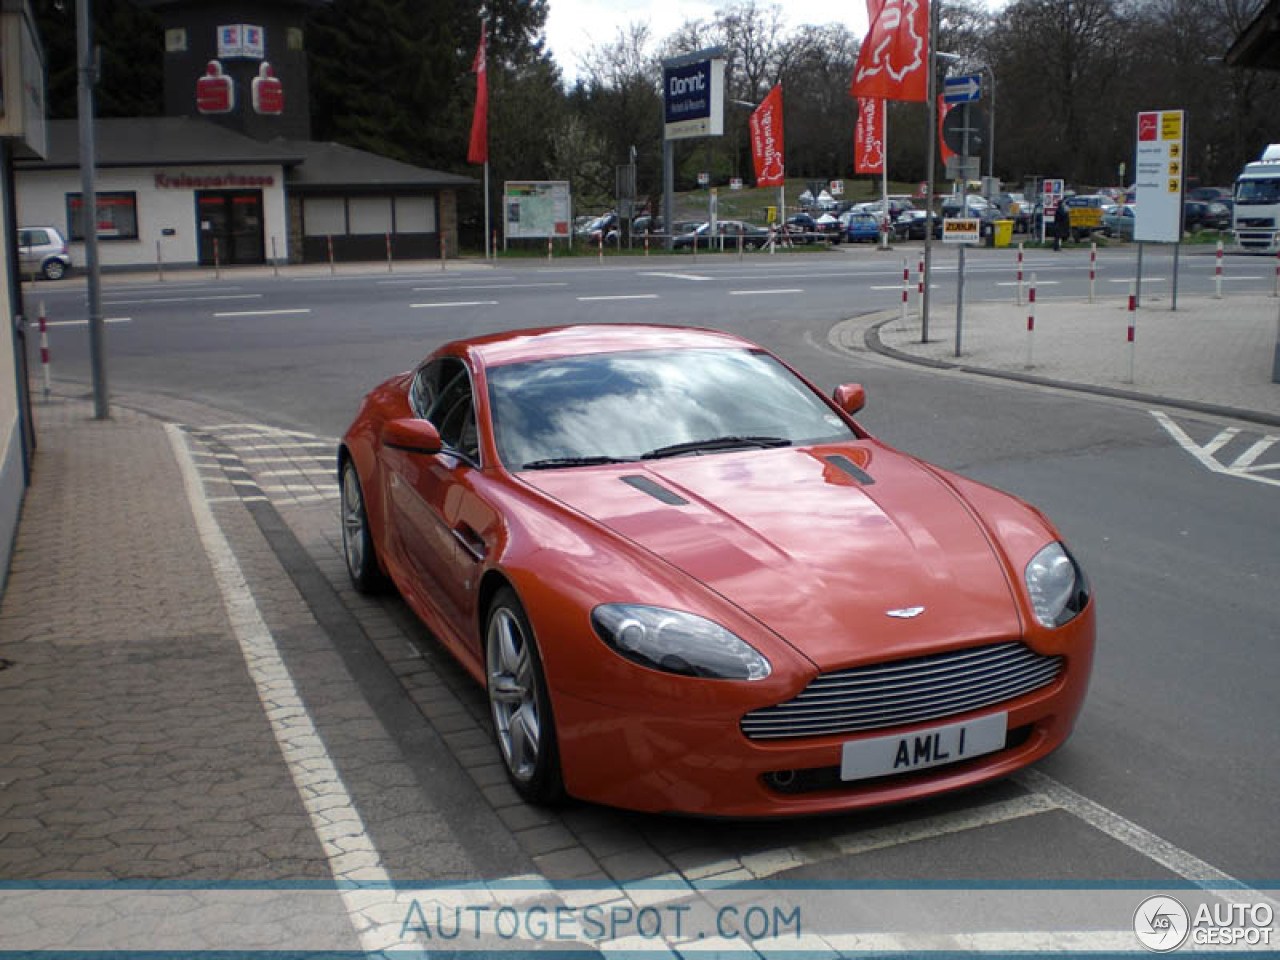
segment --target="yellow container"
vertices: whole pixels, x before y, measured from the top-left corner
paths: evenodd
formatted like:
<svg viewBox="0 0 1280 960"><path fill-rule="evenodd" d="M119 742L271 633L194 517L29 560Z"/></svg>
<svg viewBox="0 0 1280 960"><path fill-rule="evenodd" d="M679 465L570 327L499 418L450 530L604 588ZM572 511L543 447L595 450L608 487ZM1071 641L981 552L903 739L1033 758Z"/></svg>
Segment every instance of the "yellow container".
<svg viewBox="0 0 1280 960"><path fill-rule="evenodd" d="M1011 220L996 220L994 223L994 247L1008 247L1011 242L1014 222Z"/></svg>

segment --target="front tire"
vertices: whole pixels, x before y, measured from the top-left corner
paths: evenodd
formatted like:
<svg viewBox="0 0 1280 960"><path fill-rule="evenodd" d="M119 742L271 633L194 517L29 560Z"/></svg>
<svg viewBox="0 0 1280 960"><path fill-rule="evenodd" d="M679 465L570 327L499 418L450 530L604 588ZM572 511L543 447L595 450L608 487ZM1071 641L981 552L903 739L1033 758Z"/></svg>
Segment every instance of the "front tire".
<svg viewBox="0 0 1280 960"><path fill-rule="evenodd" d="M531 625L517 596L510 588L504 587L495 596L488 613L485 632L486 682L496 742L509 779L518 793L528 801L543 804L555 803L564 796L556 733L543 666Z"/></svg>
<svg viewBox="0 0 1280 960"><path fill-rule="evenodd" d="M343 553L350 579L358 591L368 594L380 593L387 589L389 582L379 564L371 534L361 486L354 462L348 459L343 465L341 477L341 520L343 540Z"/></svg>

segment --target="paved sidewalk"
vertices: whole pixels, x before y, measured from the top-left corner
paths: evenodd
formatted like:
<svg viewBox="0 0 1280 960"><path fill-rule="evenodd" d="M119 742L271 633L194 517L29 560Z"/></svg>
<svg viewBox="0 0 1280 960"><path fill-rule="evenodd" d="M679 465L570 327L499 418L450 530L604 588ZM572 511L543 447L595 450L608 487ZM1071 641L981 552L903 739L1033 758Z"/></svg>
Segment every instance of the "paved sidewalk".
<svg viewBox="0 0 1280 960"><path fill-rule="evenodd" d="M1146 298L1134 315L1133 377L1130 381L1127 298L1099 298L1096 302L1044 299L1036 303L1031 362L1028 366L1028 304L984 301L966 304L962 320L960 357L955 354L956 311L953 304L934 305L931 311L928 343L922 343L920 318L913 308L904 324L898 313L883 316L867 340L867 346L911 359L1026 378L1061 382L1109 392L1140 395L1217 413L1232 413L1280 424L1280 384L1271 381L1280 329L1280 300L1264 295L1232 295L1224 299L1180 296L1176 313L1166 298ZM843 334L861 339L854 330L846 329Z"/></svg>

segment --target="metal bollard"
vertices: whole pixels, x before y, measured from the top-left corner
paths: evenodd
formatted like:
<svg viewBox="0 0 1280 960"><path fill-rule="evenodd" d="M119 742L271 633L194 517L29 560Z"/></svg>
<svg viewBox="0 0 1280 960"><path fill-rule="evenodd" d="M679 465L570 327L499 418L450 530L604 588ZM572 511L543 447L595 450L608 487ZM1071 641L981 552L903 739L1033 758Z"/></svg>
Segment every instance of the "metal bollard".
<svg viewBox="0 0 1280 960"><path fill-rule="evenodd" d="M1026 368L1030 369L1033 365L1033 344L1035 324L1036 284L1036 273L1031 276L1028 305L1027 332Z"/></svg>

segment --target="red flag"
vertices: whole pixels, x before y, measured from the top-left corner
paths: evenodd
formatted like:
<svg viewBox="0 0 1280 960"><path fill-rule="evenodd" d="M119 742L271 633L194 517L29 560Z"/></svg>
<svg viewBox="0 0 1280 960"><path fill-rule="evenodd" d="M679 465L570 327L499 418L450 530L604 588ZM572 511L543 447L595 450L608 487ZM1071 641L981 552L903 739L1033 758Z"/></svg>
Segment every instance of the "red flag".
<svg viewBox="0 0 1280 960"><path fill-rule="evenodd" d="M878 10L869 2L869 12L874 14L868 34L861 46L850 91L852 96L927 102L929 0L878 0Z"/></svg>
<svg viewBox="0 0 1280 960"><path fill-rule="evenodd" d="M942 160L945 166L947 160L952 156L957 155L948 146L943 136L944 122L946 116L955 105L945 103L944 95L938 94L938 141Z"/></svg>
<svg viewBox="0 0 1280 960"><path fill-rule="evenodd" d="M855 147L854 152L855 172L861 174L881 173L884 169L884 143L885 101L877 98L859 98L857 120L855 130Z"/></svg>
<svg viewBox="0 0 1280 960"><path fill-rule="evenodd" d="M486 24L482 21L481 37L472 66L472 71L477 77L477 89L467 162L474 164L485 164L488 159L487 119L488 97L486 55Z"/></svg>
<svg viewBox="0 0 1280 960"><path fill-rule="evenodd" d="M785 183L785 170L781 83L775 86L751 115L749 121L753 157L757 186L779 186Z"/></svg>

